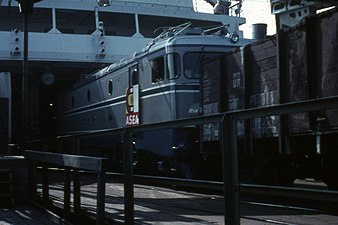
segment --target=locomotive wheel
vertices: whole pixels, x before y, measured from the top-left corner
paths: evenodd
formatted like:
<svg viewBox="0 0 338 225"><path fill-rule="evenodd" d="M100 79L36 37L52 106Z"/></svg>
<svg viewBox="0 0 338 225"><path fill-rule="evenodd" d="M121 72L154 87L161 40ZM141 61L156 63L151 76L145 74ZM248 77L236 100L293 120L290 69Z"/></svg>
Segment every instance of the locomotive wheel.
<svg viewBox="0 0 338 225"><path fill-rule="evenodd" d="M179 175L183 178L189 179L193 179L194 178L193 174L193 170L192 166L188 163L184 162L179 162L177 165L177 171Z"/></svg>
<svg viewBox="0 0 338 225"><path fill-rule="evenodd" d="M260 163L261 164L257 165L257 161L255 170L256 172L255 176L256 178L256 182L255 183L267 185L291 186L292 186L293 183L295 178L294 178L292 174L292 170L291 161L286 158L275 157L267 158L262 158L260 159Z"/></svg>
<svg viewBox="0 0 338 225"><path fill-rule="evenodd" d="M326 183L329 189L332 190L338 191L338 178L333 176L332 177L328 177L326 181Z"/></svg>
<svg viewBox="0 0 338 225"><path fill-rule="evenodd" d="M295 179L292 172L292 161L289 159L285 157L281 157L283 158L279 158L278 161L277 165L275 167L274 181L274 185L287 186L292 186Z"/></svg>
<svg viewBox="0 0 338 225"><path fill-rule="evenodd" d="M337 152L336 154L329 154L325 156L327 157L323 157L324 167L323 169L324 173L324 180L327 185L329 189L333 190L338 191L338 177L337 173L338 169L338 164L337 166L336 160L338 156Z"/></svg>
<svg viewBox="0 0 338 225"><path fill-rule="evenodd" d="M156 162L151 152L145 151L143 151L139 153L138 160L137 168L140 173L148 175L154 175L155 172L156 174Z"/></svg>

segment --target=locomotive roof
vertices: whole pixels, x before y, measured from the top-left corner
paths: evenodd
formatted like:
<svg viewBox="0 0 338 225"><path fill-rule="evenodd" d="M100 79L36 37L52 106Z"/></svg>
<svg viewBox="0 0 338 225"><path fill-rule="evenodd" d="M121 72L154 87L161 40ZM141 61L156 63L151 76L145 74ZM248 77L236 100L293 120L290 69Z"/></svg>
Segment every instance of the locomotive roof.
<svg viewBox="0 0 338 225"><path fill-rule="evenodd" d="M217 46L240 47L252 43L252 40L245 39L241 38L234 43L231 39L231 34L228 33L224 34L218 31L227 26L222 26L214 28L207 30L200 28L190 28L190 22L179 26L181 28L174 27L164 31L144 48L140 52L136 52L131 56L127 58L123 59L118 62L112 64L89 76L100 77L108 73L135 61L135 60L143 57L148 54L159 50L171 45L201 45L201 43L211 46ZM212 30L216 29L217 31L211 34L208 30Z"/></svg>
<svg viewBox="0 0 338 225"><path fill-rule="evenodd" d="M176 27L168 29L164 31L144 48L140 52L135 52L132 56L125 58L91 74L85 76L80 85L91 81L99 78L122 67L134 62L139 59L151 53L165 48L169 46L177 46L192 45L199 46L203 45L214 46L222 46L232 48L237 48L251 43L254 41L248 39L238 38L235 43L231 38L231 35L238 35L236 34L229 34L226 29L227 25L209 29L205 30L206 29L190 27L191 23L186 23ZM225 27L225 33L223 32Z"/></svg>

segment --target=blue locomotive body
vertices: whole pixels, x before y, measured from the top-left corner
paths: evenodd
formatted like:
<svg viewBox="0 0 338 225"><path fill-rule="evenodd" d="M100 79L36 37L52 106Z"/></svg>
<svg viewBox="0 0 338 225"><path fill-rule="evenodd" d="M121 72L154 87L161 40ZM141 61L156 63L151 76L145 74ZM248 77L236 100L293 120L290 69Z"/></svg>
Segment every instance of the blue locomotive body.
<svg viewBox="0 0 338 225"><path fill-rule="evenodd" d="M62 135L74 133L94 131L135 125L169 121L200 115L200 81L202 74L200 65L203 60L212 60L252 42L253 41L242 39L233 41L228 36L220 35L176 35L172 37L161 38L148 45L141 53L135 53L132 57L107 67L95 73L85 77L80 81L69 91L63 94L58 103L60 110L58 116L58 133ZM191 137L192 133L196 134L196 127L186 127L174 129L166 129L142 133L135 138L135 146L139 154L151 161L155 161L156 165L161 164L162 160L173 161L175 154L173 150ZM114 153L114 149L118 152L121 141L120 136L106 138L97 138L81 142L82 153L89 151L98 153L98 149L104 149L109 152L109 156L118 160L119 153Z"/></svg>

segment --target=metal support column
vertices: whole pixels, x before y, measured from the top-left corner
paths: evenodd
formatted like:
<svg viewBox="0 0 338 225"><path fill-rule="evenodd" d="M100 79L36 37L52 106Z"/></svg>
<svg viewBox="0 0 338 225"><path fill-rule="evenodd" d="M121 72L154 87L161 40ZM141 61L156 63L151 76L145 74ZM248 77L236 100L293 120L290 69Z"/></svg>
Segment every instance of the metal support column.
<svg viewBox="0 0 338 225"><path fill-rule="evenodd" d="M306 59L307 73L308 95L308 99L314 99L318 96L320 96L319 92L321 82L318 75L319 71L319 66L317 62L318 58L319 57L315 57L320 54L315 46L321 44L317 38L318 35L316 31L318 24L315 17L309 17L305 26L306 30ZM312 130L317 131L319 125L317 119L321 112L317 112L311 111L313 112L309 112L309 128ZM317 135L317 139L320 139L320 135ZM318 147L321 145L318 142L319 146Z"/></svg>
<svg viewBox="0 0 338 225"><path fill-rule="evenodd" d="M289 75L287 71L286 55L285 42L285 35L283 30L279 30L277 34L277 67L279 75L279 92L280 104L288 102L287 101L287 91L288 93L287 86L288 80L287 76ZM279 154L284 154L288 152L287 139L286 135L288 128L288 116L286 115L279 115L280 124L279 129Z"/></svg>
<svg viewBox="0 0 338 225"><path fill-rule="evenodd" d="M26 124L27 120L28 102L27 102L29 90L28 92L28 18L29 16L27 12L24 12L24 21L23 25L24 35L24 44L23 69L22 79L21 106L21 144L24 145L24 144L27 140L26 133L27 135L26 128Z"/></svg>
<svg viewBox="0 0 338 225"><path fill-rule="evenodd" d="M127 128L124 133L124 140L123 157L124 179L124 196L125 218L125 224L132 225L134 224L134 199L133 178L133 170L132 139L132 133Z"/></svg>
<svg viewBox="0 0 338 225"><path fill-rule="evenodd" d="M26 125L27 120L28 116L28 102L27 100L29 99L28 94L29 94L28 87L28 77L29 79L28 74L28 20L29 16L33 11L34 3L41 1L42 0L15 0L18 2L19 6L19 12L24 15L23 21L24 39L24 45L23 68L21 94L21 135L20 140L22 145L24 145L27 140L27 136L26 135L27 133L26 128L28 128Z"/></svg>
<svg viewBox="0 0 338 225"><path fill-rule="evenodd" d="M246 109L250 108L250 105L251 93L253 93L252 89L252 85L251 85L253 81L251 77L252 76L249 76L250 73L248 64L250 63L250 59L249 57L251 49L250 50L249 46L244 46L241 51L241 57L242 71L243 75L242 75L244 87L243 86L244 98L244 109ZM248 154L252 155L253 153L253 139L251 133L251 119L245 119L244 122L244 143L246 154Z"/></svg>
<svg viewBox="0 0 338 225"><path fill-rule="evenodd" d="M224 219L225 225L239 225L240 223L239 195L238 174L238 167L237 144L237 119L233 116L225 115L222 121L222 132L221 147L223 158L223 171L224 191L225 217Z"/></svg>

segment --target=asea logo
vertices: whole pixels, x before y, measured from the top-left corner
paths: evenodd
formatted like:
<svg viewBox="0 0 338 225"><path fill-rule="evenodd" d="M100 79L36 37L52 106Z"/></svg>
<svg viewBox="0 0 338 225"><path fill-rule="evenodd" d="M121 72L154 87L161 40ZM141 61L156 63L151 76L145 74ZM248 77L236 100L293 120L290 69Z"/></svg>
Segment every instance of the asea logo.
<svg viewBox="0 0 338 225"><path fill-rule="evenodd" d="M139 84L136 84L131 87L127 88L126 93L126 126L133 126L138 125L140 124L139 113Z"/></svg>

